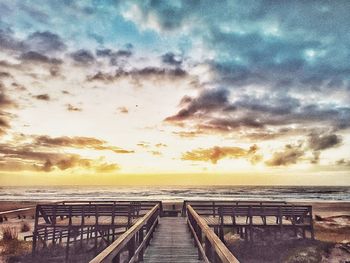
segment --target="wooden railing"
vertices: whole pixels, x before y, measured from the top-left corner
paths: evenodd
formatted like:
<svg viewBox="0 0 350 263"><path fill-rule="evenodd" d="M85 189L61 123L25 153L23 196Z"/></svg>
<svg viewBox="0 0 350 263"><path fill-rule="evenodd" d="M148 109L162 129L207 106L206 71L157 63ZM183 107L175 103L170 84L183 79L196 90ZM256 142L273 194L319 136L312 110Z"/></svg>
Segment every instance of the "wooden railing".
<svg viewBox="0 0 350 263"><path fill-rule="evenodd" d="M214 263L218 262L225 263L239 263L239 262L214 232L206 223L196 212L190 205L187 205L187 209L188 225L190 229L195 240L195 243L198 248L199 259L200 259L207 263Z"/></svg>
<svg viewBox="0 0 350 263"><path fill-rule="evenodd" d="M279 228L280 232L285 228L294 229L294 235L297 236L297 231L302 229L303 238L306 238L305 230L310 230L311 239L314 239L314 234L312 214L312 206L306 205L278 205L238 205L229 207L227 206L223 206L219 207L219 220L220 224L219 231L219 236L222 241L224 238L224 228L225 226L240 228L246 228L244 239L247 240L253 241L253 228L257 227L261 228L274 226ZM246 222L237 222L237 219L244 217ZM225 222L225 218L230 218L232 222ZM284 220L288 221L288 223L282 221ZM270 217L270 221L266 219ZM242 234L244 232L238 231ZM271 220L273 218L276 220Z"/></svg>
<svg viewBox="0 0 350 263"><path fill-rule="evenodd" d="M279 205L286 204L286 202L284 201L271 201L251 200L184 200L182 210L182 216L186 216L186 209L187 205L191 205L197 212L197 213L205 215L212 215L215 217L218 213L219 206L220 207L225 206L232 207L230 206L245 205L261 205L259 206L268 205L276 205L281 204Z"/></svg>
<svg viewBox="0 0 350 263"><path fill-rule="evenodd" d="M120 262L120 254L127 248L128 254L128 262L130 263L143 260L143 254L145 249L149 244L150 240L157 225L160 213L160 207L158 203L143 217L136 223L127 231L118 238L109 246L89 262L91 263L107 263L111 262L116 263Z"/></svg>
<svg viewBox="0 0 350 263"><path fill-rule="evenodd" d="M129 205L138 206L142 208L143 209L148 209L146 210L152 209L154 205L159 204L161 216L163 211L162 203L161 201L143 200L135 200L131 201L127 200L97 200L93 201L81 200L75 200L71 201L65 200L66 201L61 201L57 203L66 205L75 204L83 204L96 205L107 204L122 205L120 204Z"/></svg>

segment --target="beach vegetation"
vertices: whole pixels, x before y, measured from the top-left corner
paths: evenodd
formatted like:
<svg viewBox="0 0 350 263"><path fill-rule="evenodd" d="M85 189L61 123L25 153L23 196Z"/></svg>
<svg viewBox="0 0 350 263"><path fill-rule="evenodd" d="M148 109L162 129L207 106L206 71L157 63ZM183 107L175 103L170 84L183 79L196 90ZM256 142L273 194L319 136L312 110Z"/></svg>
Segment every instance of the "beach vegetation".
<svg viewBox="0 0 350 263"><path fill-rule="evenodd" d="M23 232L27 232L31 230L30 226L27 222L23 222L21 225L21 230L22 234Z"/></svg>
<svg viewBox="0 0 350 263"><path fill-rule="evenodd" d="M2 236L4 241L7 242L5 241L17 240L18 238L18 232L17 228L8 226L2 228Z"/></svg>

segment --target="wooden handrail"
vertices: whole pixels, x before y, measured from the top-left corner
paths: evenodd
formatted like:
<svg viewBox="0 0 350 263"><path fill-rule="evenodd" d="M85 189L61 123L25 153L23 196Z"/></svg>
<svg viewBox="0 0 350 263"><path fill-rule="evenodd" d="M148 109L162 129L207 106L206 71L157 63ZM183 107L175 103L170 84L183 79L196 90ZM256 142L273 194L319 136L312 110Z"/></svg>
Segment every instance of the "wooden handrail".
<svg viewBox="0 0 350 263"><path fill-rule="evenodd" d="M192 227L194 229L193 234L196 235L195 232L196 227L192 225L192 219L193 219L200 229L201 235L202 233L205 237L206 241L208 241L206 245L210 244L213 249L215 253L219 258L222 263L239 263L239 262L214 232L207 224L196 212L190 205L187 205L187 210L189 218L188 222ZM197 237L198 241L202 239L202 237ZM202 255L204 259L209 255ZM208 250L207 246L206 248L206 252ZM201 244L197 244L201 246L203 245ZM203 249L199 250L203 251ZM211 260L209 256L209 260Z"/></svg>
<svg viewBox="0 0 350 263"><path fill-rule="evenodd" d="M138 221L127 231L120 236L110 245L99 254L93 259L89 262L92 263L98 263L113 262L114 258L116 258L123 248L124 249L128 244L130 240L131 242L132 238L134 238L138 231L142 230L143 227L153 215L155 215L159 210L160 209L159 204L157 204L144 216ZM142 247L147 242L142 242Z"/></svg>
<svg viewBox="0 0 350 263"><path fill-rule="evenodd" d="M220 200L215 199L211 200L184 200L183 203L182 212L182 216L185 216L186 210L187 205L191 205L193 207L203 207L208 208L208 210L212 209L220 205L229 205L227 206L243 204L241 205L248 204L261 205L272 204L270 205L277 204L287 204L287 202L285 201L272 201L267 200L263 201L259 200Z"/></svg>

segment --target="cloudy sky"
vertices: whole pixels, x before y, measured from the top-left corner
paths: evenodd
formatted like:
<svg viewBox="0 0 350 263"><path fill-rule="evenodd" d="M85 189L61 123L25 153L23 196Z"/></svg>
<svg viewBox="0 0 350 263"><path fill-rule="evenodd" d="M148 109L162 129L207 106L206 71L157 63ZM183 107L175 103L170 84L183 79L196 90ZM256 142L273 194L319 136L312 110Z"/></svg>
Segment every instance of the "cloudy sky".
<svg viewBox="0 0 350 263"><path fill-rule="evenodd" d="M280 184L350 185L350 37L350 1L216 1L204 0L160 1L154 0L136 1L80 1L0 0L0 185L59 184Z"/></svg>

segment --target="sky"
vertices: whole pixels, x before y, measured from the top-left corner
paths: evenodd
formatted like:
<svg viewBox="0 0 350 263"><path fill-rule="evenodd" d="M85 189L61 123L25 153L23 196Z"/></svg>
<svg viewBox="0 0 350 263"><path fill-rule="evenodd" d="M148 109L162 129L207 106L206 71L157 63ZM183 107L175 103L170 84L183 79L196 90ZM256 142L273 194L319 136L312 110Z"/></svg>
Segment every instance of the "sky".
<svg viewBox="0 0 350 263"><path fill-rule="evenodd" d="M350 1L245 1L176 0L172 1L62 0L0 0L0 185L232 185L252 184L273 185L350 185L350 36Z"/></svg>

